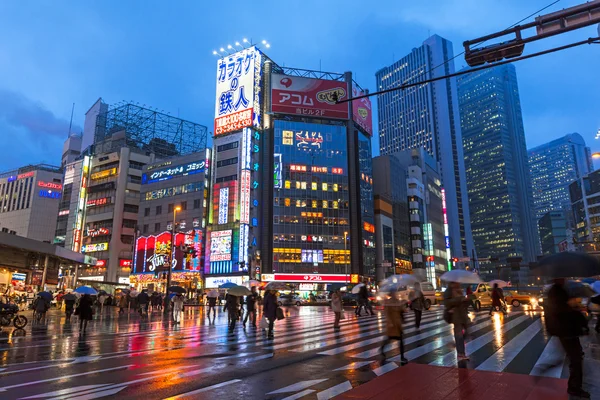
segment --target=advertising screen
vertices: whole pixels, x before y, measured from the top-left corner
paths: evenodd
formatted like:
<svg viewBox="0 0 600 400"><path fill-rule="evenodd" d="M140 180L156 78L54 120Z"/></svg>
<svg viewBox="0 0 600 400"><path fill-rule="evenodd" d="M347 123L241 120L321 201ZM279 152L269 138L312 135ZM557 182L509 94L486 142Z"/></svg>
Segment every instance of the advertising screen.
<svg viewBox="0 0 600 400"><path fill-rule="evenodd" d="M210 261L226 261L231 260L232 244L232 230L226 230L224 231L219 231L211 232L210 249Z"/></svg>
<svg viewBox="0 0 600 400"><path fill-rule="evenodd" d="M108 250L108 242L102 242L104 243L89 244L82 246L81 251L83 253L88 253L93 252L104 251Z"/></svg>
<svg viewBox="0 0 600 400"><path fill-rule="evenodd" d="M171 264L173 271L190 270L191 261L190 256L186 255L182 248L183 245L196 245L193 235L189 233L176 233L175 238L175 246L172 245L172 232L166 231L157 235L143 236L139 237L136 241L133 264L133 272L138 273L159 271L163 271L168 269ZM118 262L121 267L131 266L132 260L122 259ZM175 251L175 261L171 262L173 251Z"/></svg>
<svg viewBox="0 0 600 400"><path fill-rule="evenodd" d="M255 90L260 81L261 52L254 46L227 56L218 60L217 67L217 78L214 137L231 132L238 131L253 125L255 114L259 110L254 104L259 92Z"/></svg>
<svg viewBox="0 0 600 400"><path fill-rule="evenodd" d="M368 97L353 101L352 100L353 117L353 121L361 127L368 135L372 136L373 132L372 113L372 105L370 100ZM366 94L365 92L361 91L353 84L352 91L352 97L354 97Z"/></svg>
<svg viewBox="0 0 600 400"><path fill-rule="evenodd" d="M152 183L161 181L168 180L176 176L185 176L204 172L205 165L205 161L201 160L185 164L156 171L151 171L142 174L142 184Z"/></svg>
<svg viewBox="0 0 600 400"><path fill-rule="evenodd" d="M272 112L279 113L331 118L347 119L349 115L347 103L338 104L336 101L348 98L348 88L346 82L340 81L323 80L290 76L278 74L272 74Z"/></svg>

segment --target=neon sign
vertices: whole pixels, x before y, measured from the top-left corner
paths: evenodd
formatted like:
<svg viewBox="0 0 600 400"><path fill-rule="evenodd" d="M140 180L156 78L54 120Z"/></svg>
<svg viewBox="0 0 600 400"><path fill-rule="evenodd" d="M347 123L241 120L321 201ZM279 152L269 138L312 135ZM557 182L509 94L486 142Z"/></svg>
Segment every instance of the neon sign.
<svg viewBox="0 0 600 400"><path fill-rule="evenodd" d="M112 176L117 174L117 168L115 167L113 168L91 174L90 177L93 181L94 180L100 179Z"/></svg>
<svg viewBox="0 0 600 400"><path fill-rule="evenodd" d="M231 260L232 230L227 230L223 231L219 231L211 232L210 251L210 261L227 261Z"/></svg>
<svg viewBox="0 0 600 400"><path fill-rule="evenodd" d="M274 154L274 188L279 189L283 188L282 177L282 154L276 153L278 154Z"/></svg>
<svg viewBox="0 0 600 400"><path fill-rule="evenodd" d="M219 205L218 224L226 224L228 220L229 196L229 187L220 188L219 195Z"/></svg>
<svg viewBox="0 0 600 400"><path fill-rule="evenodd" d="M58 199L61 197L61 193L59 192L54 192L50 190L46 190L44 189L39 191L39 196L41 197L53 199Z"/></svg>
<svg viewBox="0 0 600 400"><path fill-rule="evenodd" d="M58 183L50 182L38 181L37 185L44 188L60 190L62 189L62 184Z"/></svg>
<svg viewBox="0 0 600 400"><path fill-rule="evenodd" d="M152 183L171 179L176 176L180 175L185 176L204 172L205 166L206 165L204 160L201 161L193 162L186 164L164 169L150 173L146 173L142 174L142 184Z"/></svg>
<svg viewBox="0 0 600 400"><path fill-rule="evenodd" d="M81 251L83 253L95 252L108 250L109 243L108 242L104 242L102 243L90 244L82 246Z"/></svg>
<svg viewBox="0 0 600 400"><path fill-rule="evenodd" d="M96 263L96 267L106 267L107 263L107 260L97 260Z"/></svg>
<svg viewBox="0 0 600 400"><path fill-rule="evenodd" d="M450 246L449 230L447 220L446 197L445 193L445 189L441 188L442 203L442 207L444 222L444 229L446 249L447 258L448 266L448 270L452 269L452 261Z"/></svg>
<svg viewBox="0 0 600 400"><path fill-rule="evenodd" d="M87 232L87 236L92 237L105 236L110 234L110 230L107 228L98 228L96 229L88 229Z"/></svg>
<svg viewBox="0 0 600 400"><path fill-rule="evenodd" d="M60 212L59 210L58 216L61 216L68 215L70 211L68 210L61 210Z"/></svg>
<svg viewBox="0 0 600 400"><path fill-rule="evenodd" d="M106 198L91 199L86 201L86 207L91 207L104 205L112 203L111 202L111 198L109 197L104 197Z"/></svg>
<svg viewBox="0 0 600 400"><path fill-rule="evenodd" d="M119 262L119 266L122 267L131 267L132 265L132 260L128 259L120 259Z"/></svg>
<svg viewBox="0 0 600 400"><path fill-rule="evenodd" d="M250 177L251 173L247 170L243 170L241 173L240 191L241 189L240 198L241 207L240 212L240 223L245 224L249 224L250 212L250 191L251 193L250 184Z"/></svg>
<svg viewBox="0 0 600 400"><path fill-rule="evenodd" d="M363 222L363 229L368 232L373 233L375 233L375 226L367 222Z"/></svg>
<svg viewBox="0 0 600 400"><path fill-rule="evenodd" d="M323 142L324 141L321 133L319 132L300 131L295 133L296 139L296 146L300 148L304 148L314 146L320 149Z"/></svg>
<svg viewBox="0 0 600 400"><path fill-rule="evenodd" d="M30 177L34 176L34 171L30 171L30 172L19 174L17 175L17 179L21 179Z"/></svg>

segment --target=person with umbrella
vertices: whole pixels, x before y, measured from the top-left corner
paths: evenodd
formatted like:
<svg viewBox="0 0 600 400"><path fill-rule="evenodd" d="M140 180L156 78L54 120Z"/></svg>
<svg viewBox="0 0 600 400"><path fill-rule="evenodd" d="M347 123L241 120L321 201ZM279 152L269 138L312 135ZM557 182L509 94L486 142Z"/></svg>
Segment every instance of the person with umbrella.
<svg viewBox="0 0 600 400"><path fill-rule="evenodd" d="M267 290L263 302L263 316L268 319L268 337L272 339L273 335L274 323L277 316L277 307L278 309L277 301L277 297L274 290Z"/></svg>
<svg viewBox="0 0 600 400"><path fill-rule="evenodd" d="M79 317L80 322L79 331L83 331L85 333L87 327L88 321L93 320L93 311L92 306L93 308L94 301L91 296L91 295L86 293L80 300L79 304L77 308L76 313Z"/></svg>
<svg viewBox="0 0 600 400"><path fill-rule="evenodd" d="M207 316L210 320L210 314L212 309L213 315L213 321L216 317L216 305L219 294L216 290L211 290L207 295L208 305L208 309Z"/></svg>
<svg viewBox="0 0 600 400"><path fill-rule="evenodd" d="M34 306L35 320L39 322L44 319L47 311L50 307L50 303L53 298L52 294L48 292L39 292L34 302Z"/></svg>
<svg viewBox="0 0 600 400"><path fill-rule="evenodd" d="M173 319L176 324L179 324L181 319L181 313L183 312L184 308L184 300L183 293L179 292L178 291L171 299L171 301L173 305Z"/></svg>
<svg viewBox="0 0 600 400"><path fill-rule="evenodd" d="M238 297L231 294L227 293L225 301L225 305L223 311L227 311L228 313L229 330L232 331L234 330L236 322L238 318L239 306L239 302Z"/></svg>
<svg viewBox="0 0 600 400"><path fill-rule="evenodd" d="M361 315L361 308L364 307L366 315L371 315L373 317L374 313L369 301L369 297L368 290L366 284L362 284L362 285L359 290L358 296L359 300L359 302L356 314L360 317Z"/></svg>
<svg viewBox="0 0 600 400"><path fill-rule="evenodd" d="M502 291L499 286L498 282L493 283L493 287L491 295L492 302L491 307L489 313L490 316L497 310L501 311L506 317L507 314L504 296Z"/></svg>
<svg viewBox="0 0 600 400"><path fill-rule="evenodd" d="M401 364L404 365L409 362L404 356L403 329L402 322L403 318L402 316L405 309L405 303L398 298L396 290L389 293L389 298L384 303L384 312L386 323L386 338L379 349L384 362L386 358L385 351L385 346L392 340L399 340L400 350Z"/></svg>
<svg viewBox="0 0 600 400"><path fill-rule="evenodd" d="M246 315L243 321L244 328L247 322L250 315L252 313L251 322L252 326L256 328L256 304L258 295L256 290L256 286L252 286L250 294L246 296Z"/></svg>
<svg viewBox="0 0 600 400"><path fill-rule="evenodd" d="M339 288L336 288L331 296L331 308L335 315L334 326L334 330L340 330L340 321L343 310L342 300Z"/></svg>
<svg viewBox="0 0 600 400"><path fill-rule="evenodd" d="M121 295L118 303L119 307L119 314L123 314L128 305L129 301L128 294L123 292Z"/></svg>
<svg viewBox="0 0 600 400"><path fill-rule="evenodd" d="M417 330L421 328L420 327L422 317L422 313L425 308L425 300L424 295L421 289L421 286L419 282L414 284L414 290L410 292L409 298L411 302L410 306L414 313L415 317L415 327Z"/></svg>
<svg viewBox="0 0 600 400"><path fill-rule="evenodd" d="M465 347L465 338L467 334L468 326L470 321L468 317L467 308L470 302L469 297L464 296L461 288L459 282L450 282L449 286L444 293L444 306L445 304L444 318L447 322L453 324L453 328L456 346L457 355L458 361L470 359L466 354Z"/></svg>
<svg viewBox="0 0 600 400"><path fill-rule="evenodd" d="M146 289L143 289L142 292L137 295L137 300L139 307L139 311L140 315L147 317L148 315L148 306L150 299Z"/></svg>
<svg viewBox="0 0 600 400"><path fill-rule="evenodd" d="M66 320L69 321L73 313L75 302L77 299L76 295L72 293L67 293L69 294L64 295L63 299L65 306L65 310Z"/></svg>

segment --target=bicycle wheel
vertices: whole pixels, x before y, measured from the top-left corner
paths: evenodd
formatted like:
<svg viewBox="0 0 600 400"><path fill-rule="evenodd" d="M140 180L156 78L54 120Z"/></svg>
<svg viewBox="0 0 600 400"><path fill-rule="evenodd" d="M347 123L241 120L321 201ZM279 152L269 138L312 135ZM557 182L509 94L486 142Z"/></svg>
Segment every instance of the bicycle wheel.
<svg viewBox="0 0 600 400"><path fill-rule="evenodd" d="M22 329L26 326L28 321L26 317L22 315L18 315L14 318L13 323L13 325L18 329Z"/></svg>

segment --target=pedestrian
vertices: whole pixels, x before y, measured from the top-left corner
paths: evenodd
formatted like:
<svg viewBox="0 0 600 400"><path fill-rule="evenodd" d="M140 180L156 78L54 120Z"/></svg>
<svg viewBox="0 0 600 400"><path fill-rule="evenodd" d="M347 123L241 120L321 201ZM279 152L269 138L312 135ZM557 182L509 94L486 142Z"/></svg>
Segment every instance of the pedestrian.
<svg viewBox="0 0 600 400"><path fill-rule="evenodd" d="M181 293L177 293L176 295L172 297L171 301L173 305L173 319L176 324L179 324L181 319L181 313L183 312L184 308L184 298L182 294Z"/></svg>
<svg viewBox="0 0 600 400"><path fill-rule="evenodd" d="M119 300L119 314L123 314L128 305L128 298L127 294L123 293L122 294Z"/></svg>
<svg viewBox="0 0 600 400"><path fill-rule="evenodd" d="M505 302L502 290L499 287L498 283L494 283L491 295L492 303L489 313L490 317L497 309L505 315L507 314L505 307Z"/></svg>
<svg viewBox="0 0 600 400"><path fill-rule="evenodd" d="M425 300L423 292L422 292L420 283L415 283L413 292L412 290L409 297L411 301L411 307L414 313L415 317L415 326L417 330L421 328L420 327L422 317L422 313L425 307Z"/></svg>
<svg viewBox="0 0 600 400"><path fill-rule="evenodd" d="M568 381L568 394L584 398L590 398L590 394L583 390L583 352L579 337L584 334L588 324L586 319L581 312L575 309L570 302L569 294L565 288L565 278L555 279L548 293L547 300L544 304L546 328L549 334L558 338L570 362L569 369L570 374Z"/></svg>
<svg viewBox="0 0 600 400"><path fill-rule="evenodd" d="M77 308L76 313L79 317L80 322L79 331L85 332L87 327L88 321L93 319L93 309L92 309L94 301L89 294L85 294L80 300L79 304Z"/></svg>
<svg viewBox="0 0 600 400"><path fill-rule="evenodd" d="M103 310L103 308L107 298L107 296L105 292L102 292L98 297L97 305L98 307L98 311L101 313Z"/></svg>
<svg viewBox="0 0 600 400"><path fill-rule="evenodd" d="M66 320L69 321L73 313L75 303L76 299L75 295L71 294L64 296L65 310Z"/></svg>
<svg viewBox="0 0 600 400"><path fill-rule="evenodd" d="M359 305L357 309L357 316L361 317L361 308L365 307L364 308L367 315L374 315L373 309L372 308L369 303L369 296L367 287L363 284L364 285L360 287L358 295L358 303Z"/></svg>
<svg viewBox="0 0 600 400"><path fill-rule="evenodd" d="M334 326L334 330L340 330L340 321L343 310L342 300L339 288L332 293L331 298L331 308L335 315Z"/></svg>
<svg viewBox="0 0 600 400"><path fill-rule="evenodd" d="M474 311L477 311L475 306L474 299L473 290L472 285L469 284L467 287L466 291L466 295L469 301L469 303L468 305L472 307Z"/></svg>
<svg viewBox="0 0 600 400"><path fill-rule="evenodd" d="M277 301L277 297L274 291L268 290L264 296L263 305L263 316L267 318L268 322L268 337L271 338L273 337L274 323L277 316L277 307L278 309Z"/></svg>
<svg viewBox="0 0 600 400"><path fill-rule="evenodd" d="M596 310L600 309L600 295L593 296L595 297L590 298L590 303L594 305ZM595 331L600 334L600 311L598 311L594 314L596 314L596 320Z"/></svg>
<svg viewBox="0 0 600 400"><path fill-rule="evenodd" d="M227 311L228 313L229 330L232 331L235 327L236 322L238 318L239 306L239 301L237 296L234 296L228 293L225 297L225 305L223 311Z"/></svg>
<svg viewBox="0 0 600 400"><path fill-rule="evenodd" d="M385 352L385 346L393 340L399 340L401 362L402 366L409 362L404 355L403 330L403 314L405 310L405 303L398 298L396 290L389 293L390 297L384 301L384 312L386 324L386 338L380 348L380 352L382 357L382 361L385 361L386 357Z"/></svg>
<svg viewBox="0 0 600 400"><path fill-rule="evenodd" d="M207 316L210 320L210 314L212 309L213 315L213 321L216 317L216 311L217 297L207 297L208 301L208 309Z"/></svg>
<svg viewBox="0 0 600 400"><path fill-rule="evenodd" d="M148 312L149 296L147 293L147 289L143 289L141 293L139 293L137 297L137 301L139 306L139 311L140 315L148 317Z"/></svg>
<svg viewBox="0 0 600 400"><path fill-rule="evenodd" d="M42 297L38 295L34 301L34 310L35 318L36 322L40 322L43 318L44 319L47 311L50 307L50 305L48 301Z"/></svg>
<svg viewBox="0 0 600 400"><path fill-rule="evenodd" d="M454 334L456 345L457 357L459 361L469 359L465 351L465 338L467 334L469 321L467 309L469 302L469 300L463 293L459 283L451 282L444 294L444 306L445 304L444 318L447 322L453 324L454 328Z"/></svg>
<svg viewBox="0 0 600 400"><path fill-rule="evenodd" d="M256 287L252 285L251 289L251 293L246 297L246 315L243 321L244 328L251 314L252 316L250 319L252 326L256 328L256 304L258 293L257 295Z"/></svg>
<svg viewBox="0 0 600 400"><path fill-rule="evenodd" d="M57 308L58 310L62 310L64 294L64 291L60 291L57 295L56 298L57 304Z"/></svg>

